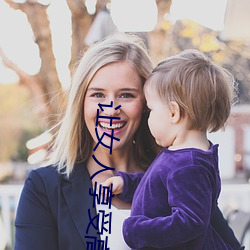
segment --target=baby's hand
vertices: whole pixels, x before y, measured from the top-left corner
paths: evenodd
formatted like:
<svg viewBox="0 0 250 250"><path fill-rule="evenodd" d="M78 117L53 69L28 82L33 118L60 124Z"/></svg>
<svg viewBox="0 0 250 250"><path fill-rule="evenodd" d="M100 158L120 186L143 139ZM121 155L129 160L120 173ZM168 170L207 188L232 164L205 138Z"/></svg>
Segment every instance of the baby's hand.
<svg viewBox="0 0 250 250"><path fill-rule="evenodd" d="M118 176L114 176L109 178L108 178L105 182L101 183L103 187L104 186L110 187L112 183L113 185L113 189L112 187L113 193L114 195L122 193L122 191L124 183L122 177Z"/></svg>

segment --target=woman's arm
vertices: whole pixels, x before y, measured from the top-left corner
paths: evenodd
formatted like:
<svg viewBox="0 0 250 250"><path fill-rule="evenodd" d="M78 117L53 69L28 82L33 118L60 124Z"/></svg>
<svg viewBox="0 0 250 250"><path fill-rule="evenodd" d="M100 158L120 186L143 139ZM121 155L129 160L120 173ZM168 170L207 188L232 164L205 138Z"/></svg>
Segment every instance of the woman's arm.
<svg viewBox="0 0 250 250"><path fill-rule="evenodd" d="M215 230L225 242L233 248L233 249L238 250L244 249L245 248L241 246L239 242L235 236L233 231L228 224L227 220L224 218L222 213L218 207L218 205L215 210L211 219L211 223L213 227Z"/></svg>
<svg viewBox="0 0 250 250"><path fill-rule="evenodd" d="M15 223L16 230L15 235L15 250L45 250L58 250L57 241L57 228L56 223L52 215L50 206L45 187L41 178L35 171L31 171L31 172L25 182L21 195L18 207L17 212Z"/></svg>

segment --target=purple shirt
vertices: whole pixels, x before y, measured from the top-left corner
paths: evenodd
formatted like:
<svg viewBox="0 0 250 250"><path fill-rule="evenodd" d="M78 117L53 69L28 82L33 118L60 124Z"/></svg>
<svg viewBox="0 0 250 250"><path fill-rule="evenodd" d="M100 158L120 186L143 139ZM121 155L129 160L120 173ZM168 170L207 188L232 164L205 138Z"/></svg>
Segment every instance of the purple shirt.
<svg viewBox="0 0 250 250"><path fill-rule="evenodd" d="M124 178L124 191L120 198L126 199L130 189L140 181L133 198L131 216L123 223L123 234L126 242L132 249L154 249L189 250L215 250L232 249L220 237L211 225L210 221L213 212L216 206L221 187L218 166L218 145L212 145L208 151L192 148L176 150L169 150L165 147L151 165L143 177L141 173L132 174L134 175L118 172Z"/></svg>

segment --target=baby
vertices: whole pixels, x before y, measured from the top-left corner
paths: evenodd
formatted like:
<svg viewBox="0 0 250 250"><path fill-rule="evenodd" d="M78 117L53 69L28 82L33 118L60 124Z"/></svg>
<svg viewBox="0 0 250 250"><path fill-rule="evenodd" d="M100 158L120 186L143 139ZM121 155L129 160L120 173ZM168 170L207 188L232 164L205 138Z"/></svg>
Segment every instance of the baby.
<svg viewBox="0 0 250 250"><path fill-rule="evenodd" d="M150 113L148 121L150 130L156 141L163 148L144 175L141 173L131 174L120 172L103 183L104 187L113 184L113 194L119 194L120 199L127 200L133 196L131 215L123 224L123 235L126 242L133 249L205 250L214 250L233 249L224 242L211 225L210 220L216 206L221 187L218 165L218 145L211 142L207 139L207 133L216 131L223 128L229 116L234 95L234 80L231 74L225 69L213 63L201 52L194 50L186 50L161 62L154 70L147 80L144 89L145 96ZM132 187L139 183L135 192Z"/></svg>

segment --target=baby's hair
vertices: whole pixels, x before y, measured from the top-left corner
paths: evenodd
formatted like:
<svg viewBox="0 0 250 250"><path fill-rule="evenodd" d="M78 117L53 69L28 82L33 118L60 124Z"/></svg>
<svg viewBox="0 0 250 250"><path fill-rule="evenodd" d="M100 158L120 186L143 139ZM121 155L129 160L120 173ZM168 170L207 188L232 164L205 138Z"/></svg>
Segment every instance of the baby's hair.
<svg viewBox="0 0 250 250"><path fill-rule="evenodd" d="M158 64L157 66L147 80L143 90L150 94L150 91L156 91L156 92L163 102L171 108L171 102L174 101L179 105L181 118L188 117L188 129L193 129L201 131L207 130L213 132L223 128L230 114L231 107L234 100L235 81L231 73L224 68L214 63L204 54L197 50L185 50L179 54L170 57Z"/></svg>

